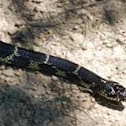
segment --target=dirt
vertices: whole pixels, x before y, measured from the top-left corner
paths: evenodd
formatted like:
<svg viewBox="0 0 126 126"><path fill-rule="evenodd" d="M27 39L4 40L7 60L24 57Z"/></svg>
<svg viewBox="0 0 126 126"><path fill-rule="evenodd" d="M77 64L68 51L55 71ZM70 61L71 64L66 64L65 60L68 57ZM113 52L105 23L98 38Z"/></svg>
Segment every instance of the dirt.
<svg viewBox="0 0 126 126"><path fill-rule="evenodd" d="M50 0L0 0L0 39L8 43L36 51L50 54L55 56L64 58L81 65L96 73L104 78L116 81L126 87L125 83L126 77L126 24L125 22L126 18L125 12L126 8L126 0ZM63 79L58 78L55 76L47 76L35 71L29 71L22 69L0 65L0 126L65 126L102 126L100 125L109 126L126 126L126 115L125 102L118 104L109 101L84 91L84 93L78 86Z"/></svg>

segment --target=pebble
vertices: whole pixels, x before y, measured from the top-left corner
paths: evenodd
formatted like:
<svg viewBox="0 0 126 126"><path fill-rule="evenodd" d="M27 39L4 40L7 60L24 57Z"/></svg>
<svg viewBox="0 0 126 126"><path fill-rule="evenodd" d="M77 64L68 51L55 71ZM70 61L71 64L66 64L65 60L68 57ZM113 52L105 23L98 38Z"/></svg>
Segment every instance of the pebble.
<svg viewBox="0 0 126 126"><path fill-rule="evenodd" d="M112 48L113 47L112 43L107 43L106 46L108 48Z"/></svg>
<svg viewBox="0 0 126 126"><path fill-rule="evenodd" d="M123 70L122 73L125 74L126 74L126 70Z"/></svg>
<svg viewBox="0 0 126 126"><path fill-rule="evenodd" d="M92 42L88 42L87 44L87 48L92 49L94 49L95 48L93 43Z"/></svg>
<svg viewBox="0 0 126 126"><path fill-rule="evenodd" d="M23 71L20 69L18 69L15 73L16 76L20 77L22 75Z"/></svg>
<svg viewBox="0 0 126 126"><path fill-rule="evenodd" d="M6 82L10 82L11 81L11 77L6 77L4 78Z"/></svg>
<svg viewBox="0 0 126 126"><path fill-rule="evenodd" d="M31 90L36 91L38 89L35 85L34 87L31 87Z"/></svg>
<svg viewBox="0 0 126 126"><path fill-rule="evenodd" d="M33 47L34 51L39 52L41 52L40 47L34 46Z"/></svg>
<svg viewBox="0 0 126 126"><path fill-rule="evenodd" d="M123 47L119 46L115 47L114 46L113 53L113 58L126 59L125 49L124 51Z"/></svg>
<svg viewBox="0 0 126 126"><path fill-rule="evenodd" d="M59 78L53 75L52 78L52 80L57 81L58 79Z"/></svg>
<svg viewBox="0 0 126 126"><path fill-rule="evenodd" d="M83 35L79 33L74 33L71 32L69 33L71 40L75 41L73 42L78 42L76 44L82 44L84 40L84 35ZM75 45L75 46L76 46L77 45Z"/></svg>
<svg viewBox="0 0 126 126"><path fill-rule="evenodd" d="M2 74L8 77L10 77L14 76L14 72L12 68L8 68L10 69L4 70Z"/></svg>
<svg viewBox="0 0 126 126"><path fill-rule="evenodd" d="M5 68L5 65L1 65L0 68L2 70L6 69Z"/></svg>
<svg viewBox="0 0 126 126"><path fill-rule="evenodd" d="M0 79L5 79L5 76L4 75L0 75Z"/></svg>
<svg viewBox="0 0 126 126"><path fill-rule="evenodd" d="M108 48L113 48L113 43L107 40L105 40L104 42L103 40L103 45L104 45Z"/></svg>

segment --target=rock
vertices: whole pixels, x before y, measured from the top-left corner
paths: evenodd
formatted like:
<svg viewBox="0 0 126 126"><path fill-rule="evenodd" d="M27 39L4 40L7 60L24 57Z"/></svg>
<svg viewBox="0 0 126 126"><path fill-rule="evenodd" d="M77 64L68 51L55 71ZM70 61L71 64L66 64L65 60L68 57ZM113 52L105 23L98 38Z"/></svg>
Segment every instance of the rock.
<svg viewBox="0 0 126 126"><path fill-rule="evenodd" d="M10 77L14 76L14 72L12 68L11 68L4 70L2 74L8 77Z"/></svg>
<svg viewBox="0 0 126 126"><path fill-rule="evenodd" d="M124 51L123 47L119 46L115 47L114 46L113 53L112 57L114 58L125 59L126 59L125 49Z"/></svg>
<svg viewBox="0 0 126 126"><path fill-rule="evenodd" d="M93 43L89 41L88 43L87 41L86 48L89 49L94 49L94 44Z"/></svg>
<svg viewBox="0 0 126 126"><path fill-rule="evenodd" d="M57 81L58 79L59 78L53 75L52 78L52 80Z"/></svg>
<svg viewBox="0 0 126 126"><path fill-rule="evenodd" d="M76 42L76 44L82 44L84 40L84 35L83 35L79 33L74 33L71 32L69 33L71 40L74 40L72 41Z"/></svg>

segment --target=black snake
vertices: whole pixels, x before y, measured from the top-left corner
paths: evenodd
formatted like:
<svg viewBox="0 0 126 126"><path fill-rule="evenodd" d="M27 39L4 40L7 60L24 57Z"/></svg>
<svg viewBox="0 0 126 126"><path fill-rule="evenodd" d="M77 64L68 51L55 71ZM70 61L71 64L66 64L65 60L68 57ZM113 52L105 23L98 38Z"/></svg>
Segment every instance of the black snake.
<svg viewBox="0 0 126 126"><path fill-rule="evenodd" d="M80 66L74 63L64 59L52 56L47 54L35 52L8 44L4 43L5 42L0 41L0 62L2 63L11 65L16 66L21 68L25 68L33 70L36 70L49 75L55 75L60 76L69 80L79 81L83 82L81 86L86 87L87 87L92 91L108 99L116 101L126 101L126 89L118 83L116 82L107 80L99 76L83 67Z"/></svg>

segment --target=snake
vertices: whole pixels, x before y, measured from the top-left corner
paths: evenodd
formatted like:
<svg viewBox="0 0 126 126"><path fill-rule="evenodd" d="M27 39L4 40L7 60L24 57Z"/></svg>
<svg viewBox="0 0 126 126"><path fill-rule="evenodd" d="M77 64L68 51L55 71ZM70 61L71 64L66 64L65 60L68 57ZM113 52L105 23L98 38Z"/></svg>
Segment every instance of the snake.
<svg viewBox="0 0 126 126"><path fill-rule="evenodd" d="M107 99L118 102L125 101L126 101L126 88L122 86L122 85L115 81L109 80L103 78L97 74L91 71L86 68L68 60L58 57L44 53L36 52L32 50L29 50L24 48L18 47L14 45L6 43L7 42L0 41L0 62L1 64L14 66L19 68L28 69L35 71L40 71L40 72L50 76L53 75L67 79L71 81L79 82L80 83L82 87L90 89L93 92Z"/></svg>

